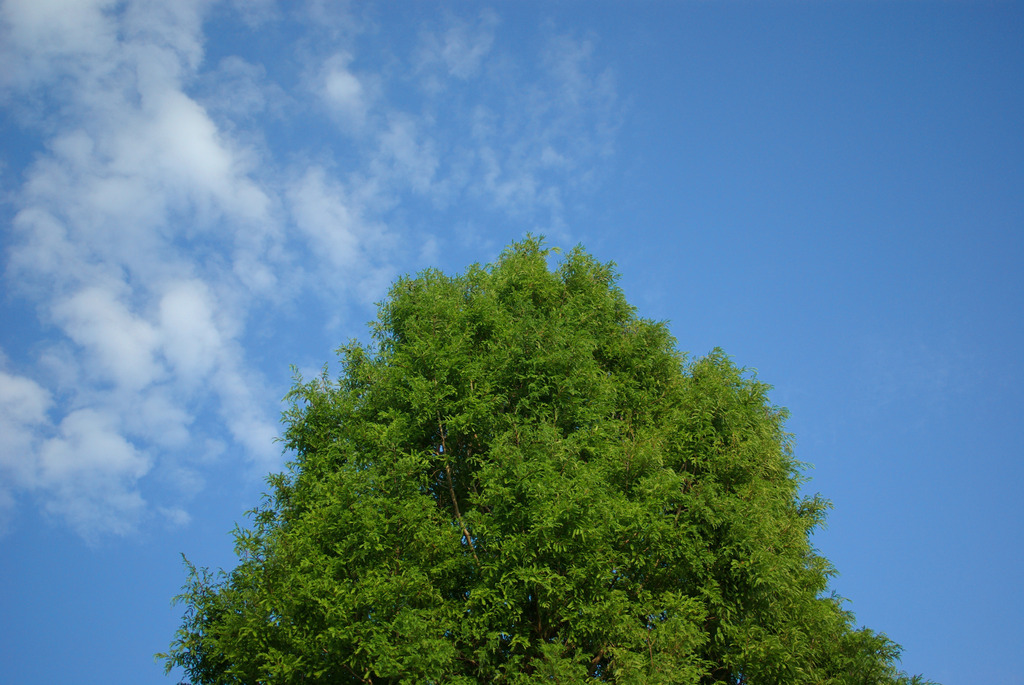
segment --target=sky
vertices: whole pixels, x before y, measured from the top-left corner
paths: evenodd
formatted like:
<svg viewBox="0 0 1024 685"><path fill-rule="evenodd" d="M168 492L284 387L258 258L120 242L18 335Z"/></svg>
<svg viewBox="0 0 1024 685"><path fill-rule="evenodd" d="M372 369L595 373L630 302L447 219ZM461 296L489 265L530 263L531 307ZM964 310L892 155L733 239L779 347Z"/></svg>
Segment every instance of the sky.
<svg viewBox="0 0 1024 685"><path fill-rule="evenodd" d="M7 683L177 683L152 656L168 647L183 610L170 602L186 579L181 554L202 567L232 568L232 530L260 500L266 474L283 469L280 416L294 368L313 376L350 338L367 339L366 325L394 278L434 266L451 273L494 261L504 246L532 231L563 250L580 243L600 260L617 263L623 289L642 317L667 321L681 349L696 358L718 346L773 387L772 401L789 408L797 458L809 464L804 490L833 500L829 523L812 541L840 572L833 583L859 621L904 645L903 668L946 684L1024 683L1021 421L1024 397L1024 2L773 2L330 2L326 0L1 0L0 9L0 611L0 660Z"/></svg>

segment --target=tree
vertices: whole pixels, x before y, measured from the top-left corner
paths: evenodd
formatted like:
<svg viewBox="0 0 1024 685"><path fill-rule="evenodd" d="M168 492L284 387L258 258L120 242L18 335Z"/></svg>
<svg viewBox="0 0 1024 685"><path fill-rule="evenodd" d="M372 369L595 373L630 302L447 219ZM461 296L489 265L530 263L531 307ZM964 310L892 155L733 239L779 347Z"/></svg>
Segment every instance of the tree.
<svg viewBox="0 0 1024 685"><path fill-rule="evenodd" d="M218 576L192 566L182 596L185 618L165 662L183 668L194 683L504 683L601 681L619 683L921 683L896 671L899 647L882 634L856 628L841 599L827 592L832 567L808 542L829 505L824 499L800 497L801 472L784 429L785 412L768 401L769 387L737 367L719 349L692 363L679 353L666 325L639 318L618 287L615 270L576 248L552 271L542 241L531 237L506 249L495 264L450 277L432 269L395 283L372 325L373 345L351 342L340 349L340 378L295 379L283 440L295 456L287 472L269 478L270 491L248 529L235 529L239 566Z"/></svg>

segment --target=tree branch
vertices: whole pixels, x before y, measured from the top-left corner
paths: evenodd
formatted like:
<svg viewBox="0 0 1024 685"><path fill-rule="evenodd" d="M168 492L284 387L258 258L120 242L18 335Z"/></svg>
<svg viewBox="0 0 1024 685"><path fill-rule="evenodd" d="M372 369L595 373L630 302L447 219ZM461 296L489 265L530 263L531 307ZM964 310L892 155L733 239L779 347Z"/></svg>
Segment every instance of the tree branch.
<svg viewBox="0 0 1024 685"><path fill-rule="evenodd" d="M475 546L462 518L455 492L452 472L445 440L446 437L442 421L438 413L438 421L439 433L441 441L441 456L442 456L451 499L456 517L468 545L479 570L480 562L475 549Z"/></svg>

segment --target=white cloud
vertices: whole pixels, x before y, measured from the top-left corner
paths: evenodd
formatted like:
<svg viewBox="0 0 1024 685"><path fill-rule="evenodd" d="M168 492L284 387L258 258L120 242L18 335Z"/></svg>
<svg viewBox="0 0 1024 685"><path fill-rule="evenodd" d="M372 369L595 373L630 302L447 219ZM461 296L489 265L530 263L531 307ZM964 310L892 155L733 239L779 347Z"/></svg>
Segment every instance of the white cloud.
<svg viewBox="0 0 1024 685"><path fill-rule="evenodd" d="M37 466L35 457L39 443L39 434L47 429L49 422L48 413L54 401L49 391L31 379L0 371L0 532L5 529L15 507L14 491L28 487L37 481Z"/></svg>
<svg viewBox="0 0 1024 685"><path fill-rule="evenodd" d="M12 425L30 426L46 422L46 413L52 404L52 399L49 392L31 379L19 376L14 376L0 371L0 417ZM2 454L11 454L6 449Z"/></svg>
<svg viewBox="0 0 1024 685"><path fill-rule="evenodd" d="M259 379L240 370L233 359L219 368L213 382L219 399L220 417L236 444L243 446L246 452L262 471L278 466L280 451L275 442L278 432L276 422L269 421L265 409L269 394Z"/></svg>
<svg viewBox="0 0 1024 685"><path fill-rule="evenodd" d="M0 476L0 491L8 489L10 484L25 485L32 483L36 478L34 457L38 443L38 434L49 425L48 413L53 404L52 394L34 380L0 371Z"/></svg>
<svg viewBox="0 0 1024 685"><path fill-rule="evenodd" d="M360 81L353 74L343 67L329 70L325 77L324 90L325 98L338 108L351 112L361 112L364 106L363 101L363 90Z"/></svg>
<svg viewBox="0 0 1024 685"><path fill-rule="evenodd" d="M23 87L31 84L33 80L47 78L53 70L76 69L80 60L102 56L108 49L114 37L114 29L105 15L115 4L115 0L7 0L0 8L0 19L3 23L1 44L8 46L2 50L7 66L3 82Z"/></svg>
<svg viewBox="0 0 1024 685"><path fill-rule="evenodd" d="M276 286L271 255L280 239L274 228L270 196L254 177L254 153L233 141L183 88L201 63L204 2L130 3L8 3L3 6L4 35L20 37L4 50L23 71L4 85L20 92L47 91L65 106L45 111L41 130L54 132L43 153L25 173L6 274L19 293L37 302L45 323L55 325L69 343L52 342L40 358L40 369L58 372L51 383L66 399L48 406L57 423L11 415L3 419L11 428L5 451L21 454L19 464L4 463L14 486L37 493L49 511L64 518L84 535L99 532L126 533L144 516L147 506L139 485L157 459L174 459L194 435L195 411L212 397L237 442L264 469L275 428L259 379L240 372L244 350L234 340L252 300ZM48 393L40 383L22 378L7 391Z"/></svg>
<svg viewBox="0 0 1024 685"><path fill-rule="evenodd" d="M159 318L163 352L173 368L177 378L191 386L203 381L223 357L223 335L215 320L215 305L207 286L199 280L194 279L173 284L159 300Z"/></svg>
<svg viewBox="0 0 1024 685"><path fill-rule="evenodd" d="M307 237L314 253L322 255L334 267L356 267L363 257L359 236L363 221L358 208L354 207L340 183L328 181L324 169L313 167L294 183L289 193L290 204L297 226Z"/></svg>
<svg viewBox="0 0 1024 685"><path fill-rule="evenodd" d="M58 426L58 435L45 441L39 450L40 485L44 488L46 509L64 518L85 537L91 537L98 532L126 533L131 529L143 513L145 503L136 486L137 482L150 469L150 460L122 435L115 415L95 409L81 409L69 413Z"/></svg>
<svg viewBox="0 0 1024 685"><path fill-rule="evenodd" d="M443 32L425 31L421 35L417 58L417 71L428 72L438 67L442 68L447 75L464 81L479 74L484 58L491 52L495 38L494 33L499 21L497 14L489 10L484 10L474 24L455 18ZM428 87L433 90L441 89L441 80L435 77L430 79Z"/></svg>
<svg viewBox="0 0 1024 685"><path fill-rule="evenodd" d="M159 334L150 323L132 314L114 294L101 287L86 287L68 299L57 303L53 308L55 318L64 331L84 351L86 366L93 378L100 381L110 378L118 387L133 390L142 389L164 376L165 370L157 358Z"/></svg>
<svg viewBox="0 0 1024 685"><path fill-rule="evenodd" d="M352 133L356 133L362 130L365 124L370 104L368 93L361 79L348 68L352 56L343 52L331 56L324 62L317 80L314 90L333 113L339 117L345 129Z"/></svg>
<svg viewBox="0 0 1024 685"><path fill-rule="evenodd" d="M186 527L191 521L191 515L186 511L179 508L159 508L158 511L167 521L170 526L176 528Z"/></svg>
<svg viewBox="0 0 1024 685"><path fill-rule="evenodd" d="M190 426L195 419L166 387L158 387L136 395L132 399L135 410L124 415L124 432L166 450L187 449L191 438Z"/></svg>
<svg viewBox="0 0 1024 685"><path fill-rule="evenodd" d="M338 295L354 294L359 301L368 304L380 298L396 270L389 260L397 250L396 239L384 223L368 218L367 200L373 201L376 190L365 194L366 188L351 189L329 175L323 167L313 166L291 184L288 193L288 206L296 226L307 241L309 253L318 257L310 272L317 286Z"/></svg>
<svg viewBox="0 0 1024 685"><path fill-rule="evenodd" d="M69 413L59 424L59 436L46 441L41 450L40 457L41 475L46 482L66 482L85 476L90 477L138 479L149 470L149 462L121 434L116 417L95 409L81 409Z"/></svg>
<svg viewBox="0 0 1024 685"><path fill-rule="evenodd" d="M438 229L416 233L437 216L407 219L418 211L481 210L558 225L565 196L604 149L613 118L614 84L595 67L590 43L555 36L543 62L517 67L500 40L498 15L485 11L469 22L454 16L411 46L391 44L366 11L315 2L304 5L309 34L274 66L240 54L206 65L204 24L214 0L43 1L7 0L0 11L0 96L20 123L44 140L15 195L6 273L9 290L32 305L50 335L36 344L35 368L29 375L0 374L0 507L12 505L19 491L30 493L82 534L126 533L156 512L174 526L188 523L182 501L201 487L210 461L242 457L251 469L278 466L276 409L280 395L254 361L260 342L275 344L278 327L299 300L329 301L332 312L379 299L403 262L445 250ZM254 12L234 3L253 31L298 9L264 2ZM282 151L271 138L276 126L301 147ZM305 126L319 126L316 139L306 139ZM169 481L178 492L161 492L156 485Z"/></svg>
<svg viewBox="0 0 1024 685"><path fill-rule="evenodd" d="M374 161L376 170L381 176L394 178L418 193L427 193L430 189L439 165L434 142L420 131L415 121L408 116L395 114L390 117L387 128L381 133L378 157Z"/></svg>

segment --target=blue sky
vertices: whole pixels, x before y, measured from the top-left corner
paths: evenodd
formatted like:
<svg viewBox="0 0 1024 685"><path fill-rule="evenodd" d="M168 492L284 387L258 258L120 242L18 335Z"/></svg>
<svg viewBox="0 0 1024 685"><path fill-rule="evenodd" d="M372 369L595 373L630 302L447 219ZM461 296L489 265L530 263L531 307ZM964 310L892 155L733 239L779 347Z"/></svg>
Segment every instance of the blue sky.
<svg viewBox="0 0 1024 685"><path fill-rule="evenodd" d="M433 265L451 272L493 260L504 245L532 230L565 249L581 242L599 258L617 262L627 295L645 317L668 321L681 349L700 356L718 345L774 387L773 400L789 408L798 458L814 465L806 489L832 499L836 508L815 542L840 570L834 584L862 623L904 644L904 667L950 685L984 682L1022 683L1022 453L1019 430L1024 404L1024 5L1018 2L871 2L335 3L324 1L5 0L0 6L0 247L3 263L0 344L0 659L7 682L172 683L151 655L167 647L181 613L168 602L185 578L180 553L202 566L232 566L230 530L259 499L263 476L286 460L274 440L292 365L315 373L348 338L359 337L394 277Z"/></svg>

